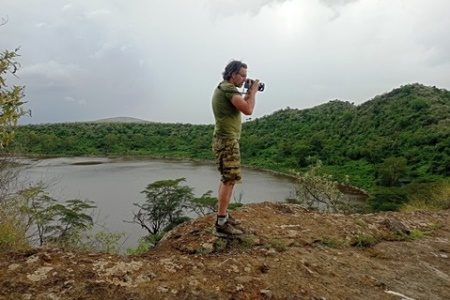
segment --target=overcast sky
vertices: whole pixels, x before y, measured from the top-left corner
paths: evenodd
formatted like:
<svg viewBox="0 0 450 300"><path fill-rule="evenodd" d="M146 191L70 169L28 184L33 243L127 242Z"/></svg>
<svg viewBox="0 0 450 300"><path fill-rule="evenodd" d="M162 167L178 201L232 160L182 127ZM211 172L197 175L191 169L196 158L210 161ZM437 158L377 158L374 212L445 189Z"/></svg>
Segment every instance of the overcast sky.
<svg viewBox="0 0 450 300"><path fill-rule="evenodd" d="M253 117L260 117L286 107L304 109L336 99L359 104L402 85L417 82L450 90L450 0L444 0L244 0L81 0L75 1L53 0L1 0L0 17L8 21L0 29L0 51L21 47L19 61L22 66L18 73L18 79L8 81L26 86L27 107L32 110L32 117L23 118L22 123L40 123L96 120L103 118L125 116L159 122L209 124L213 122L210 102L212 91L219 82L225 65L233 58L247 62L249 78L260 78L266 85L266 90L258 95Z"/></svg>

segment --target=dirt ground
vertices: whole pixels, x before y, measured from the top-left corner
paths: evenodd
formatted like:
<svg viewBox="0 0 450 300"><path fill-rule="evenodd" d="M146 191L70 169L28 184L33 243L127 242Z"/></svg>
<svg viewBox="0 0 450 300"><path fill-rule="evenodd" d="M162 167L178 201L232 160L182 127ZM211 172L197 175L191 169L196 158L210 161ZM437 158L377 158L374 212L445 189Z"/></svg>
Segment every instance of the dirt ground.
<svg viewBox="0 0 450 300"><path fill-rule="evenodd" d="M0 299L246 299L450 299L450 211L402 213L386 213L363 215L327 214L309 211L292 204L260 203L245 206L235 211L234 217L240 219L246 234L238 239L226 239L215 236L213 228L213 216L206 216L181 225L170 232L157 247L145 255L135 256L124 256L96 253L83 253L67 252L57 249L33 249L26 252L0 254Z"/></svg>

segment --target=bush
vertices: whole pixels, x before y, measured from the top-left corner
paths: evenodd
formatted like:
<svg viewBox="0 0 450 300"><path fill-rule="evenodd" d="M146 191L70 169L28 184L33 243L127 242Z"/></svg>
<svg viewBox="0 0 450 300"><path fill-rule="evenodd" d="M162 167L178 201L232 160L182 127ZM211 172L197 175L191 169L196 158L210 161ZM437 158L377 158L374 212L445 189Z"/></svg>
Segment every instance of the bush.
<svg viewBox="0 0 450 300"><path fill-rule="evenodd" d="M15 207L7 207L4 202L0 207L0 252L13 251L22 250L30 247L26 238L26 230L24 225L20 221L20 219L15 217L17 215Z"/></svg>
<svg viewBox="0 0 450 300"><path fill-rule="evenodd" d="M399 210L404 203L408 200L406 191L403 189L395 187L390 188L386 187L377 187L369 199L369 203L371 208L375 211L395 211Z"/></svg>
<svg viewBox="0 0 450 300"><path fill-rule="evenodd" d="M139 238L138 246L135 248L130 248L126 250L127 254L130 255L138 255L143 254L147 252L152 248L156 246L156 245L163 237L164 233L160 233L162 234L151 234L147 236L140 239Z"/></svg>
<svg viewBox="0 0 450 300"><path fill-rule="evenodd" d="M367 235L361 234L353 238L351 245L351 246L361 248L367 248L375 246L379 241L379 239L371 235Z"/></svg>
<svg viewBox="0 0 450 300"><path fill-rule="evenodd" d="M401 209L403 211L432 210L450 209L450 180L449 180L439 182L430 184L420 184L412 185L408 188L409 192L409 201L402 206Z"/></svg>

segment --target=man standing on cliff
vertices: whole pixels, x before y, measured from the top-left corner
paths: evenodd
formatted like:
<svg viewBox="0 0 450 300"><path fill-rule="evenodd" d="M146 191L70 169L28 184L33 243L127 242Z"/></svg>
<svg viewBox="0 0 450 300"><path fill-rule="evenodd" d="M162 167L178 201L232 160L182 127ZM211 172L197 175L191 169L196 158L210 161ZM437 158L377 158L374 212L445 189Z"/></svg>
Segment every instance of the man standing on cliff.
<svg viewBox="0 0 450 300"><path fill-rule="evenodd" d="M259 84L259 80L255 80L244 96L237 88L242 87L247 77L247 65L239 61L232 60L226 67L222 74L224 80L218 85L214 91L212 99L212 106L215 119L215 125L213 141L213 149L221 176L218 194L218 209L217 218L215 226L218 233L233 235L238 235L244 233L239 229L235 227L240 223L230 216L227 211L235 184L241 180L239 142L241 130L241 112L247 115L251 115L255 106L255 97Z"/></svg>

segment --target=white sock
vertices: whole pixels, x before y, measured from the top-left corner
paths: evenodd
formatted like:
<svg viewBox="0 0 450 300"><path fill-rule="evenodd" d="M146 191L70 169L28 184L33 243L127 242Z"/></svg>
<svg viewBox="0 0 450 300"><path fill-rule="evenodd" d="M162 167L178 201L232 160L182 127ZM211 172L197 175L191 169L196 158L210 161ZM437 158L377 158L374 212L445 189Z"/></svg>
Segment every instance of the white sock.
<svg viewBox="0 0 450 300"><path fill-rule="evenodd" d="M223 226L227 221L228 217L228 215L224 216L217 216L217 222L219 226Z"/></svg>

